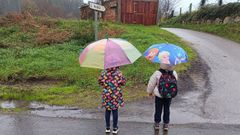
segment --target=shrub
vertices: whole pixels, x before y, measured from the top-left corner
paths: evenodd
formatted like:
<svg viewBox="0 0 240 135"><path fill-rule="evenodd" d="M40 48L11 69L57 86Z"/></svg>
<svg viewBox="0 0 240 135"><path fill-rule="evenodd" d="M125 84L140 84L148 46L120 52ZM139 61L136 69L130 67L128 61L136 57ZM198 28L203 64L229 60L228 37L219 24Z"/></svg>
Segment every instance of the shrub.
<svg viewBox="0 0 240 135"><path fill-rule="evenodd" d="M165 25L165 23L172 24L186 22L198 21L205 20L214 20L217 18L223 19L228 16L240 16L240 3L228 3L228 4L220 6L216 5L207 5L203 7L202 7L197 11L190 13L186 13L180 16L172 18L164 22Z"/></svg>

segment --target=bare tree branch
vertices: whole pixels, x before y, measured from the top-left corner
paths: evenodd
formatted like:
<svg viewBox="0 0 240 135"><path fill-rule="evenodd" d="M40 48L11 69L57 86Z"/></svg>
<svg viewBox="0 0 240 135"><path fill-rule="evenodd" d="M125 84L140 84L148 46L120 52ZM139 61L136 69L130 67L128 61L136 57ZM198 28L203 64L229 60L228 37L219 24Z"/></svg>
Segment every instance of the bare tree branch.
<svg viewBox="0 0 240 135"><path fill-rule="evenodd" d="M170 16L173 11L174 13L173 9L174 11L175 5L176 5L181 1L179 0L159 0L159 15L160 17L158 18L164 18Z"/></svg>

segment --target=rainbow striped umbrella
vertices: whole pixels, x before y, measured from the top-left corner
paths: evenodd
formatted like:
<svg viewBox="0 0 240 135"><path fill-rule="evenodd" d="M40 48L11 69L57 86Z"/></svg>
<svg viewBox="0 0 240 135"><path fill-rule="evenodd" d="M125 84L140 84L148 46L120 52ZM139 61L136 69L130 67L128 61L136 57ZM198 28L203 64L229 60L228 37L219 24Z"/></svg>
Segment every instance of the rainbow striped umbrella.
<svg viewBox="0 0 240 135"><path fill-rule="evenodd" d="M141 55L141 54L132 44L125 40L117 38L108 38L110 39L105 39L99 40L88 45L82 52L79 57L80 65L83 67L97 68L104 69L131 64L137 60Z"/></svg>

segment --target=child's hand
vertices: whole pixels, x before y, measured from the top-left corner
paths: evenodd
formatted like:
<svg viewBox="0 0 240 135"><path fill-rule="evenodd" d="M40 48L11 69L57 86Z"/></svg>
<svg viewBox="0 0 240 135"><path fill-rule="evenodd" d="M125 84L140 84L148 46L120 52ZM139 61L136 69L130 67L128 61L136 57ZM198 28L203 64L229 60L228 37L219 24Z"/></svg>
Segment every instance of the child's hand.
<svg viewBox="0 0 240 135"><path fill-rule="evenodd" d="M153 93L149 93L149 97L153 97L155 95Z"/></svg>

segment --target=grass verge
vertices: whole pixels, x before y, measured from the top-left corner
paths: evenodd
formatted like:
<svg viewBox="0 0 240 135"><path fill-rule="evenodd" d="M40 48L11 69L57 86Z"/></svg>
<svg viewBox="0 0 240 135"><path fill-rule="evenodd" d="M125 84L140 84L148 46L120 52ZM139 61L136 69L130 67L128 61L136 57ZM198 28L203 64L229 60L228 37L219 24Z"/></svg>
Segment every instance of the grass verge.
<svg viewBox="0 0 240 135"><path fill-rule="evenodd" d="M27 38L24 40L20 40L21 44L18 43L19 39L16 35L20 33L25 35L21 29L21 25L15 24L14 31L9 33L16 38L9 39L6 35L4 38L0 38L0 44L4 44L4 47L0 47L0 80L2 84L0 87L0 98L7 100L39 101L48 104L73 106L85 108L94 108L100 105L101 98L100 95L102 89L97 83L97 78L100 72L98 69L82 68L79 65L78 58L80 53L87 44L93 40L92 23L84 21L79 23L77 20L59 20L54 23L54 29L58 29L72 33L70 39L61 43L53 43L49 42L46 44L38 44L37 39L34 35L42 30L30 30L26 32L33 38ZM130 25L116 24L102 22L100 25L100 33L106 33L104 32L113 33L108 36L126 39L134 45L143 53L150 45L158 43L167 43L165 42L176 44L184 48L187 52L191 61L196 57L196 53L177 37L170 33L155 26ZM145 89L149 78L154 71L159 68L159 64L154 64L141 57L132 65L128 65L121 68L128 81L126 86L123 89L124 93L124 97L127 102L136 101L147 96ZM190 63L178 65L175 69L179 72L182 72L190 66ZM0 27L0 34L9 32L13 26L4 26ZM114 32L120 30L122 32Z"/></svg>
<svg viewBox="0 0 240 135"><path fill-rule="evenodd" d="M163 27L169 27L182 28L194 30L199 31L205 32L217 35L221 37L223 37L237 42L240 43L240 24L173 24L169 25L163 25Z"/></svg>

